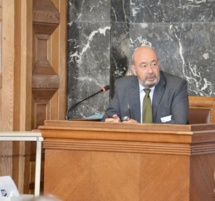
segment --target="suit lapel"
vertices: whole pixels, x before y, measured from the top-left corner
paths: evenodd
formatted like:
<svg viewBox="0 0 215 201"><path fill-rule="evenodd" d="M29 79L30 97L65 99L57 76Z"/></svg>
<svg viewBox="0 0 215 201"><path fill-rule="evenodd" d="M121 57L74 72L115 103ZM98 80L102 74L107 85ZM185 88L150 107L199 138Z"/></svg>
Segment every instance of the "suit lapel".
<svg viewBox="0 0 215 201"><path fill-rule="evenodd" d="M139 83L137 78L135 75L135 78L131 84L131 87L129 91L128 89L129 93L129 104L132 114L132 118L138 120L136 121L140 121L140 100L139 87Z"/></svg>
<svg viewBox="0 0 215 201"><path fill-rule="evenodd" d="M163 95L165 88L165 82L162 71L161 71L160 75L160 79L159 83L155 86L155 90L154 92L152 105L153 109L153 118L155 118L159 104Z"/></svg>

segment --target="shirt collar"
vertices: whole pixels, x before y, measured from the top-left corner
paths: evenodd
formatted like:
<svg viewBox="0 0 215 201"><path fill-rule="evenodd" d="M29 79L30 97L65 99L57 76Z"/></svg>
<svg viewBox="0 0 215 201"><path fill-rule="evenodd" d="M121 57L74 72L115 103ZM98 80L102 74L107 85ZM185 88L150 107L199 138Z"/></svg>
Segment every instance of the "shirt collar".
<svg viewBox="0 0 215 201"><path fill-rule="evenodd" d="M140 80L139 82L139 89L140 91L138 92L142 92L145 88L140 84ZM155 87L156 86L154 86L149 89L152 91L154 91Z"/></svg>

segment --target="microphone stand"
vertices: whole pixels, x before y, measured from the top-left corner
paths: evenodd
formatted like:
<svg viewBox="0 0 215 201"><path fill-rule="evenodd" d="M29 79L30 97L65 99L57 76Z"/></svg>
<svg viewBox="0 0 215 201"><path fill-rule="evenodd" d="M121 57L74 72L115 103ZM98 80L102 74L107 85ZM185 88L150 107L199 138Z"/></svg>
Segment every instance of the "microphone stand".
<svg viewBox="0 0 215 201"><path fill-rule="evenodd" d="M67 112L66 119L67 120L69 120L69 116L68 116L70 111L76 107L78 105L84 101L98 94L99 93L104 92L108 90L109 90L110 86L108 85L106 85L106 86L102 88L102 89L95 93L89 96L82 100L71 106Z"/></svg>

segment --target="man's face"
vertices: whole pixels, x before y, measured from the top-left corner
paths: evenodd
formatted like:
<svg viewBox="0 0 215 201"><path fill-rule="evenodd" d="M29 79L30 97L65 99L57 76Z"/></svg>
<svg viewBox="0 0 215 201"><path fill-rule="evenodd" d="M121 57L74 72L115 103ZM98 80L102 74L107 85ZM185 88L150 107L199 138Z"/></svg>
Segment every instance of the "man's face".
<svg viewBox="0 0 215 201"><path fill-rule="evenodd" d="M159 62L156 54L153 49L152 49L148 47L140 47L134 52L133 59L133 64L131 67L133 74L137 76L140 81L140 82L145 88L149 88L154 86L159 82L160 76Z"/></svg>

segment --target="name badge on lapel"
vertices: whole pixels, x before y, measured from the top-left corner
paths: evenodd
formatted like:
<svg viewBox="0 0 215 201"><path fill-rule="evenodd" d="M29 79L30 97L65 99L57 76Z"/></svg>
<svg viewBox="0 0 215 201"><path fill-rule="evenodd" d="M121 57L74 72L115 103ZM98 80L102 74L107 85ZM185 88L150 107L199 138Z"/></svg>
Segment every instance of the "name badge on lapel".
<svg viewBox="0 0 215 201"><path fill-rule="evenodd" d="M168 115L170 116L166 116L161 118L161 122L164 123L168 122L172 120L172 115Z"/></svg>

